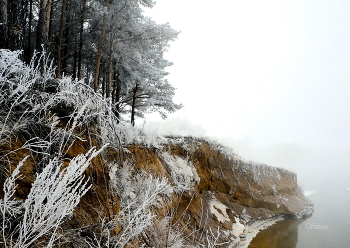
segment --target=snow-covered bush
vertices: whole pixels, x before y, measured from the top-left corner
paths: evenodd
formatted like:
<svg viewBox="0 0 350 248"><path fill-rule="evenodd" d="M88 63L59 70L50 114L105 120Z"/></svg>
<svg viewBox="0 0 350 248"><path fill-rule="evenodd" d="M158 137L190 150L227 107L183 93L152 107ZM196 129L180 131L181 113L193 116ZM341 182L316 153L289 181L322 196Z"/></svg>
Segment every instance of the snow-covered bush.
<svg viewBox="0 0 350 248"><path fill-rule="evenodd" d="M161 155L167 165L171 175L172 181L174 184L174 191L177 192L183 192L192 190L192 189L194 183L199 183L200 179L195 168L190 161L189 161L177 156L174 156L164 151Z"/></svg>
<svg viewBox="0 0 350 248"><path fill-rule="evenodd" d="M160 198L160 193L164 196L170 196L173 191L166 178L154 178L153 176L139 170L135 171L129 164L125 163L120 169L117 165L112 166L110 176L112 185L118 195L122 206L127 206L131 204L144 204L145 202L150 204L155 205Z"/></svg>
<svg viewBox="0 0 350 248"><path fill-rule="evenodd" d="M47 60L44 53L40 58L34 57L32 62L27 66L19 58L20 52L13 52L6 50L0 50L0 127L0 141L4 142L8 140L9 135L13 134L26 128L26 124L31 123L43 123L52 122L52 117L69 120L65 131L72 130L78 126L89 126L92 122L98 130L101 131L101 136L104 142L119 144L116 118L111 109L110 104L97 94L87 85L80 81L75 81L68 77L57 79L54 78L54 69L49 60ZM39 69L38 64L43 65Z"/></svg>
<svg viewBox="0 0 350 248"><path fill-rule="evenodd" d="M142 126L138 126L136 125L135 127L128 123L121 123L123 124L117 126L116 130L121 140L124 145L129 145L135 143L143 145L149 147L155 147L160 148L163 143L166 143L167 139L165 137L158 135L158 133L153 130L146 129L142 124Z"/></svg>
<svg viewBox="0 0 350 248"><path fill-rule="evenodd" d="M29 157L27 157L21 161L17 167L7 179L5 180L3 189L4 193L4 197L0 201L0 209L1 213L0 220L1 218L0 232L2 236L0 242L6 248L6 243L5 241L15 229L17 227L12 225L21 213L23 208L22 201L14 198L16 190L16 185L15 181L19 176L20 171L19 170L23 164L23 162Z"/></svg>
<svg viewBox="0 0 350 248"><path fill-rule="evenodd" d="M23 119L34 107L28 94L29 88L34 84L37 77L37 72L33 71L27 66L18 58L20 54L19 52L11 52L7 50L0 50L0 107L0 121L1 125L0 130L0 139L3 143L6 138L3 136L17 126L21 124Z"/></svg>

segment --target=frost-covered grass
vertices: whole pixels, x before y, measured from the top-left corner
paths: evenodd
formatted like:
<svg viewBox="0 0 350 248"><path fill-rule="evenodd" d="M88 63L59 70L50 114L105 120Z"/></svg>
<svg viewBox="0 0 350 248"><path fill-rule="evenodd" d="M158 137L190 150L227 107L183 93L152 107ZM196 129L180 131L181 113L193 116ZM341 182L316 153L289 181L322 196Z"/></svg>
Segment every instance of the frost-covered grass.
<svg viewBox="0 0 350 248"><path fill-rule="evenodd" d="M0 133L0 139L6 140L9 134L21 129L27 122L44 123L48 121L53 115L57 118L68 120L67 130L73 130L78 127L88 127L92 125L99 131L103 142L118 145L122 142L129 143L136 141L140 141L140 132L136 129L132 130L130 126L125 124L119 125L117 119L112 110L110 102L94 92L93 89L82 81L77 81L73 80L69 77L65 77L61 79L54 79L54 70L44 56L35 59L43 62L33 62L27 66L19 59L19 52L11 52L7 50L0 50L0 89L2 94L0 96L0 122L1 126ZM45 64L44 68L38 68L35 64ZM146 140L151 144L152 142L151 137Z"/></svg>
<svg viewBox="0 0 350 248"><path fill-rule="evenodd" d="M195 125L190 122L187 118L183 118L177 117L178 118L167 119L160 122L152 121L146 121L138 125L142 126L148 132L154 133L158 136L165 136L182 137L186 137L203 138L207 136L206 130L200 125Z"/></svg>

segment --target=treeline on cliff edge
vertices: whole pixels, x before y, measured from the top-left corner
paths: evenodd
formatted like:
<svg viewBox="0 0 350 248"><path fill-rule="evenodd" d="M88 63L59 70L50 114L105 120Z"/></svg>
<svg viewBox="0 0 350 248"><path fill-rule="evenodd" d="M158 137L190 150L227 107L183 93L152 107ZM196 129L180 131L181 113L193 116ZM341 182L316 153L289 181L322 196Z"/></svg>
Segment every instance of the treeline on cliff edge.
<svg viewBox="0 0 350 248"><path fill-rule="evenodd" d="M165 119L166 114L180 109L182 105L173 103L174 88L166 79L167 73L164 69L173 64L164 58L164 53L169 47L169 43L177 38L178 32L172 29L169 24L157 24L151 18L144 16L143 9L153 7L155 3L153 0L0 0L0 49L19 50L23 51L22 58L26 63L30 63L35 53L44 54L52 60L56 68L56 77L70 76L74 79L82 80L109 101L119 121L125 115L134 126L136 117L143 117L145 113L157 112Z"/></svg>

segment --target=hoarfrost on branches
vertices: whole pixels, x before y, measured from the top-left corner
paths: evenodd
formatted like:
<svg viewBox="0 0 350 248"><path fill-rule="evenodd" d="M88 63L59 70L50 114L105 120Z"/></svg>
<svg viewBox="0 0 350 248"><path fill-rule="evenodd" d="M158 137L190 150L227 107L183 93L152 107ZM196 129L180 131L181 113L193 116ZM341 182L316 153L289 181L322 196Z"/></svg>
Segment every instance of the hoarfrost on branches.
<svg viewBox="0 0 350 248"><path fill-rule="evenodd" d="M172 190L166 178L155 178L151 175L146 174L141 172L137 173L133 172L130 165L125 165L121 168L112 170L110 171L114 171L114 175L111 174L111 182L113 187L117 192L118 196L120 197L121 205L125 207L135 205L135 206L145 204L149 206L156 204L157 200L160 199L160 194L167 196L169 196L172 194Z"/></svg>
<svg viewBox="0 0 350 248"><path fill-rule="evenodd" d="M82 197L89 189L88 180L84 180L83 173L93 158L97 156L102 150L96 151L92 149L87 153L76 157L72 159L67 167L62 170L62 164L57 159L51 160L41 173L37 175L36 179L33 183L29 194L23 205L18 206L11 212L8 211L8 204L13 205L17 204L13 199L14 189L15 191L14 180L18 177L20 165L14 170L12 174L5 183L5 196L0 205L2 214L2 240L4 247L24 248L29 247L40 238L45 235L50 235L48 247L51 247L57 237L55 230L62 224L65 217L70 216ZM20 222L16 228L17 232L8 234L7 231L12 228L7 222L8 218L6 214L15 215L21 214Z"/></svg>
<svg viewBox="0 0 350 248"><path fill-rule="evenodd" d="M128 242L142 233L148 227L153 224L154 215L150 211L152 206L156 206L161 196L169 194L170 185L168 183L166 178L155 178L151 175L139 174L132 176L132 171L130 167L126 166L124 168L118 169L113 177L112 185L116 190L120 198L122 208L118 215L108 222L102 221L101 226L102 232L93 239L86 240L90 247L124 247ZM118 227L122 227L121 232L114 236L111 235L111 231Z"/></svg>
<svg viewBox="0 0 350 248"><path fill-rule="evenodd" d="M162 219L156 219L153 224L149 228L146 236L148 240L148 244L153 247L160 248L164 247L173 248L180 248L185 247L185 238L182 231L182 228L172 223L173 218L169 217L166 217Z"/></svg>
<svg viewBox="0 0 350 248"><path fill-rule="evenodd" d="M184 159L180 157L174 156L164 151L161 155L167 165L171 175L172 181L175 185L174 186L174 191L177 192L181 192L188 191L192 190L192 185L193 183L197 183L201 180L200 179L195 168L190 161Z"/></svg>

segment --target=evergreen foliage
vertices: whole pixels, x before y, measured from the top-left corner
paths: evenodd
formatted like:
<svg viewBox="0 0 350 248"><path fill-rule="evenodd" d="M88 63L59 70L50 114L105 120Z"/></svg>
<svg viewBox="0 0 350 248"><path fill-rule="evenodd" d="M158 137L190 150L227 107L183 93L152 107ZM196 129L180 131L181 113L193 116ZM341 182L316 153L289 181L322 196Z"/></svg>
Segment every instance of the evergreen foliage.
<svg viewBox="0 0 350 248"><path fill-rule="evenodd" d="M79 80L84 79L85 84L93 87L95 92L101 94L110 103L114 113L119 120L129 119L133 126L137 117L143 117L145 113L157 112L165 119L168 112L173 112L181 108L181 104L175 104L172 99L175 89L166 79L167 73L165 68L173 64L164 58L164 54L169 47L169 43L177 38L178 32L172 29L169 24L157 24L143 14L143 8L152 8L156 2L149 0L25 0L2 0L0 4L0 37L0 49L7 49L13 51L22 51L21 57L28 65L37 52L46 53L49 59L54 61L56 79L68 76ZM37 62L39 67L45 66Z"/></svg>

